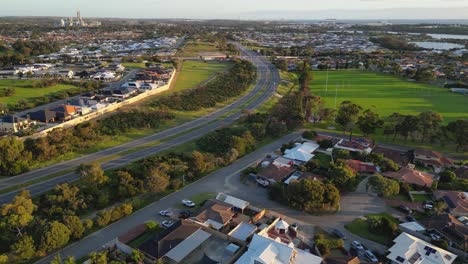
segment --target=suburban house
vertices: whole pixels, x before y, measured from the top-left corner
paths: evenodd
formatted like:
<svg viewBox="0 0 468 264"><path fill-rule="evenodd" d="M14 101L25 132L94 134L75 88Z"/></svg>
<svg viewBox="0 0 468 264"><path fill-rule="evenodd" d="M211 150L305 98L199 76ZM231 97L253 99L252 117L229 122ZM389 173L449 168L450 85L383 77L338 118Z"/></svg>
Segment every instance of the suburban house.
<svg viewBox="0 0 468 264"><path fill-rule="evenodd" d="M322 181L326 179L326 177L308 172L296 171L291 175L291 176L284 181L285 184L289 184L294 181L300 181L304 179L306 179Z"/></svg>
<svg viewBox="0 0 468 264"><path fill-rule="evenodd" d="M116 89L112 90L112 96L121 99L126 99L131 97L137 93L137 91L136 89L127 87L128 88L124 88Z"/></svg>
<svg viewBox="0 0 468 264"><path fill-rule="evenodd" d="M348 140L343 140L338 143L333 148L347 150L351 152L362 153L367 153L367 154L372 152L374 145L374 144L371 140L364 138L355 138L350 141Z"/></svg>
<svg viewBox="0 0 468 264"><path fill-rule="evenodd" d="M231 221L235 214L232 210L232 206L226 203L222 202L218 200L208 200L203 207L198 215L190 219L197 222L203 225L214 229L219 230L226 226Z"/></svg>
<svg viewBox="0 0 468 264"><path fill-rule="evenodd" d="M227 204L229 204L233 206L232 210L243 212L247 207L250 203L241 199L222 193L218 193L216 197L216 200L218 200Z"/></svg>
<svg viewBox="0 0 468 264"><path fill-rule="evenodd" d="M262 168L257 174L257 178L263 180L269 181L270 183L271 184L282 181L286 178L290 176L294 171L294 169L290 167L277 166L273 164L269 164L266 168Z"/></svg>
<svg viewBox="0 0 468 264"><path fill-rule="evenodd" d="M373 174L377 172L378 170L378 168L372 163L368 162L364 162L357 160L345 160L346 163L354 172L359 173Z"/></svg>
<svg viewBox="0 0 468 264"><path fill-rule="evenodd" d="M290 159L282 157L276 157L278 158L274 159L272 164L279 167L285 167L289 168L293 166L294 165L294 161ZM267 165L268 166L270 163L267 164Z"/></svg>
<svg viewBox="0 0 468 264"><path fill-rule="evenodd" d="M23 118L25 117L21 117L9 115L0 119L0 133L15 133L25 129L29 129L32 126L36 124L36 122L31 120L30 119L29 117Z"/></svg>
<svg viewBox="0 0 468 264"><path fill-rule="evenodd" d="M319 145L315 143L309 142L305 142L301 144L300 143L296 143L295 147L291 149L286 149L284 153L283 157L288 159L293 160L297 163L302 164L307 162L315 156L315 155L312 154L315 150L319 148Z"/></svg>
<svg viewBox="0 0 468 264"><path fill-rule="evenodd" d="M60 121L64 122L70 120L76 115L77 115L77 109L75 106L69 105L61 105L52 109L51 110L55 112L56 120L56 121Z"/></svg>
<svg viewBox="0 0 468 264"><path fill-rule="evenodd" d="M44 109L33 112L29 112L27 115L31 118L29 119L40 122L45 123L55 122L56 120L56 114L55 112L48 109ZM25 117L27 116L22 116Z"/></svg>
<svg viewBox="0 0 468 264"><path fill-rule="evenodd" d="M437 173L441 172L444 168L452 167L453 163L450 159L443 157L441 153L434 151L426 149L418 149L414 150L414 159L413 163L419 163L423 165L428 168L432 169Z"/></svg>
<svg viewBox="0 0 468 264"><path fill-rule="evenodd" d="M447 204L449 208L450 213L456 216L468 216L468 192L438 190L433 193L434 199L439 200L444 200Z"/></svg>
<svg viewBox="0 0 468 264"><path fill-rule="evenodd" d="M400 169L400 170L396 172L390 171L383 173L382 174L383 176L398 180L400 180L409 184L412 184L424 187L431 187L434 180L433 175L432 175L428 173L405 167Z"/></svg>
<svg viewBox="0 0 468 264"><path fill-rule="evenodd" d="M303 250L296 248L292 245L285 244L281 242L271 238L256 234L254 234L252 240L248 246L248 249L234 264L278 264L282 263L295 264L319 264L323 262L321 258Z"/></svg>
<svg viewBox="0 0 468 264"><path fill-rule="evenodd" d="M398 166L402 167L406 167L410 161L410 156L408 152L397 150L395 149L378 146L376 146L372 151L372 153L378 154L382 154L384 157L389 159L395 162Z"/></svg>
<svg viewBox="0 0 468 264"><path fill-rule="evenodd" d="M468 226L462 222L456 217L450 214L446 214L442 215L435 215L428 219L420 220L420 223L428 229L432 229L437 231L447 238L450 242L454 243L457 247L464 251L468 251Z"/></svg>
<svg viewBox="0 0 468 264"><path fill-rule="evenodd" d="M425 241L413 236L403 232L398 237L393 240L395 244L387 251L391 252L386 256L392 264L409 264L422 263L445 264L451 264L457 257L457 255L445 250L435 246Z"/></svg>

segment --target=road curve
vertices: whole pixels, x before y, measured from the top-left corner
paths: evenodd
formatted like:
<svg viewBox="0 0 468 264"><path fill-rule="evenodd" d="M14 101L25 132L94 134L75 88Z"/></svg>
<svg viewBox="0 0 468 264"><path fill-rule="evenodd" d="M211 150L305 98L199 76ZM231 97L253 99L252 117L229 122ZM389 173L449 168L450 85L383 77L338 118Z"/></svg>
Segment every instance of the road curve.
<svg viewBox="0 0 468 264"><path fill-rule="evenodd" d="M183 124L179 126L118 146L65 162L64 162L0 181L0 187L3 188L16 185L36 179L77 166L82 163L87 163L115 155L115 154L141 146L177 134L187 132L187 133L175 138L164 142L158 145L140 150L102 163L102 167L106 170L120 167L139 159L153 155L165 150L195 139L224 126L231 123L241 116L242 109L235 109L247 103L244 109L252 110L258 107L272 95L273 95L280 81L280 77L278 72L270 63L265 61L254 53L239 45L238 48L243 52L243 57L253 62L257 69L258 75L255 87L245 96L236 102L208 115ZM34 197L51 189L60 183L77 181L78 177L77 173L71 172L46 181L26 187ZM16 190L5 194L0 194L0 204L9 203L20 190ZM226 117L220 118L227 113Z"/></svg>

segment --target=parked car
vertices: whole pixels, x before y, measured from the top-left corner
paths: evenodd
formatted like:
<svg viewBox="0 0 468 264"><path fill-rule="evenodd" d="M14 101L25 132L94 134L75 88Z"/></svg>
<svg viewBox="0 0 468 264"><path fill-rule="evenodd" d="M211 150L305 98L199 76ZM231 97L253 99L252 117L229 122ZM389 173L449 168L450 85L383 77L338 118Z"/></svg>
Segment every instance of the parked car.
<svg viewBox="0 0 468 264"><path fill-rule="evenodd" d="M334 229L332 233L334 235L339 238L344 239L346 239L345 235L339 230L338 229Z"/></svg>
<svg viewBox="0 0 468 264"><path fill-rule="evenodd" d="M289 227L294 230L297 231L299 226L298 225L297 223L294 223L289 226Z"/></svg>
<svg viewBox="0 0 468 264"><path fill-rule="evenodd" d="M168 210L163 210L159 212L160 215L165 217L169 217L173 215L173 212L172 212Z"/></svg>
<svg viewBox="0 0 468 264"><path fill-rule="evenodd" d="M257 179L256 181L260 186L264 187L268 187L269 185L269 181L260 179Z"/></svg>
<svg viewBox="0 0 468 264"><path fill-rule="evenodd" d="M360 251L365 250L362 244L358 241L352 241L351 246L358 251Z"/></svg>
<svg viewBox="0 0 468 264"><path fill-rule="evenodd" d="M173 221L166 220L162 222L161 221L161 225L165 228L168 228L172 226L174 223Z"/></svg>
<svg viewBox="0 0 468 264"><path fill-rule="evenodd" d="M194 207L196 204L190 200L186 199L184 199L183 201L182 199L182 204L185 206L190 207Z"/></svg>
<svg viewBox="0 0 468 264"><path fill-rule="evenodd" d="M409 207L402 205L400 205L399 208L400 210L409 214L413 212L412 211Z"/></svg>
<svg viewBox="0 0 468 264"><path fill-rule="evenodd" d="M182 219L186 219L190 217L191 216L191 212L187 210L185 211L181 211L180 210L179 215L178 217Z"/></svg>
<svg viewBox="0 0 468 264"><path fill-rule="evenodd" d="M443 238L439 235L434 233L430 233L429 235L432 240L437 241L442 239Z"/></svg>
<svg viewBox="0 0 468 264"><path fill-rule="evenodd" d="M372 251L368 250L367 249L364 253L364 255L370 262L374 263L378 263L378 259L377 258L373 253Z"/></svg>
<svg viewBox="0 0 468 264"><path fill-rule="evenodd" d="M424 204L423 207L423 209L428 210L432 210L433 209L433 205L429 204Z"/></svg>
<svg viewBox="0 0 468 264"><path fill-rule="evenodd" d="M408 215L405 217L407 221L411 222L415 222L416 220L412 215Z"/></svg>

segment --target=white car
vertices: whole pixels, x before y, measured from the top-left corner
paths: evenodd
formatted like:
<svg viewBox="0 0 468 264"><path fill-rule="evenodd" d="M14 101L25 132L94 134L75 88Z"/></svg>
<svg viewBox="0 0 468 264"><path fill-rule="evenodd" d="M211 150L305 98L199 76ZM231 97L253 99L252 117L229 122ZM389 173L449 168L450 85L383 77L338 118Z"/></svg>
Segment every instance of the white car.
<svg viewBox="0 0 468 264"><path fill-rule="evenodd" d="M424 203L423 208L427 210L432 210L433 209L433 205L429 204L425 204Z"/></svg>
<svg viewBox="0 0 468 264"><path fill-rule="evenodd" d="M173 212L172 212L168 210L163 210L158 213L162 216L169 217L173 215Z"/></svg>
<svg viewBox="0 0 468 264"><path fill-rule="evenodd" d="M378 260L375 255L374 255L372 251L368 250L367 249L364 253L365 257L371 262L373 263L377 263L378 261Z"/></svg>
<svg viewBox="0 0 468 264"><path fill-rule="evenodd" d="M195 205L195 203L189 200L185 199L183 201L182 199L182 204L188 207L194 207Z"/></svg>
<svg viewBox="0 0 468 264"><path fill-rule="evenodd" d="M364 250L364 248L362 244L358 241L352 241L351 246L358 251L360 251Z"/></svg>
<svg viewBox="0 0 468 264"><path fill-rule="evenodd" d="M172 226L174 223L175 222L166 220L162 222L161 221L161 225L165 228L168 228Z"/></svg>

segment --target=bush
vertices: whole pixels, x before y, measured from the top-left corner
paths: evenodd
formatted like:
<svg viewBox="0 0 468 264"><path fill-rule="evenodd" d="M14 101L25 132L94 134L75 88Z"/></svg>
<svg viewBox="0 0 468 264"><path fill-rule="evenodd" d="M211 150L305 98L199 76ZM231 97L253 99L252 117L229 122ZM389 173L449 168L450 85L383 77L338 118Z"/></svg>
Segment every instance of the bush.
<svg viewBox="0 0 468 264"><path fill-rule="evenodd" d="M159 226L159 224L155 221L150 221L145 223L147 229L151 231L152 231L156 230Z"/></svg>
<svg viewBox="0 0 468 264"><path fill-rule="evenodd" d="M308 131L304 131L302 135L303 138L307 139L312 140L316 137L317 137L317 132L316 132L312 130L306 130Z"/></svg>
<svg viewBox="0 0 468 264"><path fill-rule="evenodd" d="M320 147L320 148L324 149L327 149L333 147L333 142L330 140L320 140L322 141L318 141L318 143Z"/></svg>

